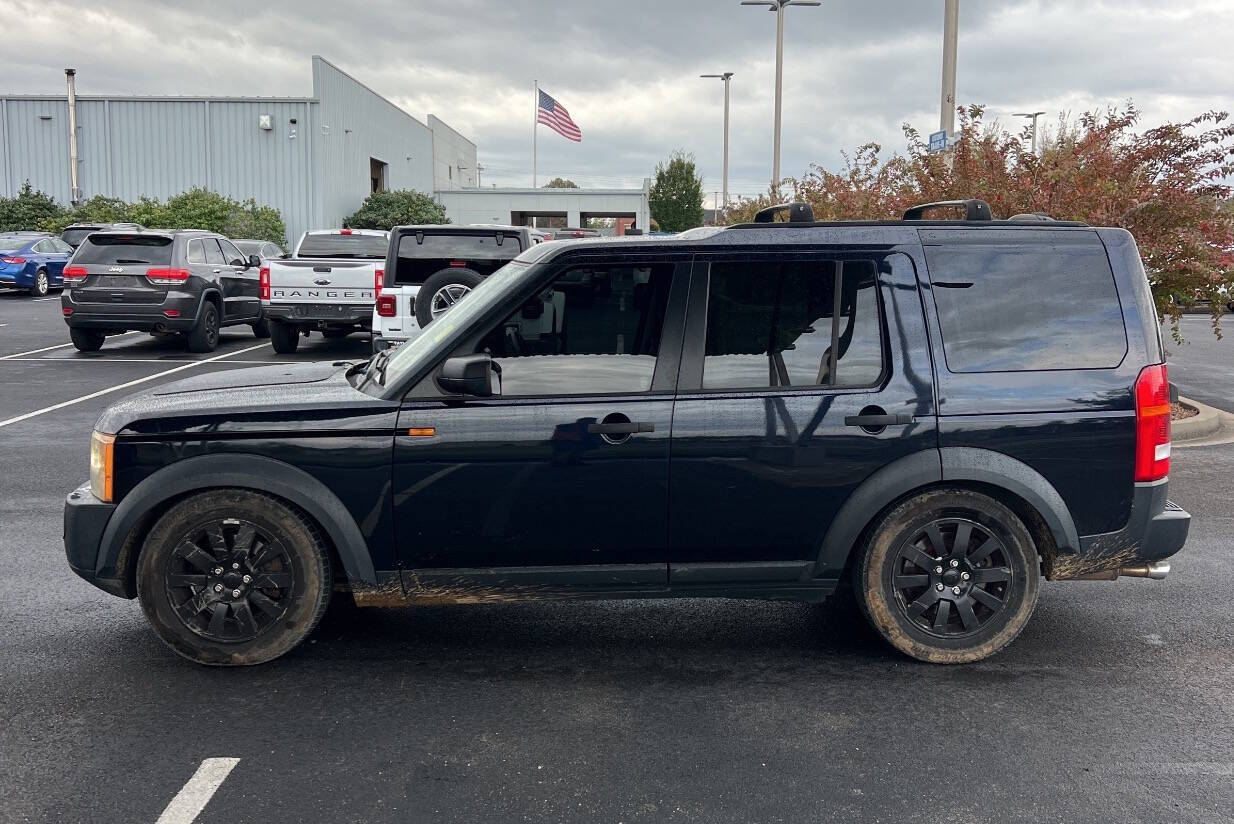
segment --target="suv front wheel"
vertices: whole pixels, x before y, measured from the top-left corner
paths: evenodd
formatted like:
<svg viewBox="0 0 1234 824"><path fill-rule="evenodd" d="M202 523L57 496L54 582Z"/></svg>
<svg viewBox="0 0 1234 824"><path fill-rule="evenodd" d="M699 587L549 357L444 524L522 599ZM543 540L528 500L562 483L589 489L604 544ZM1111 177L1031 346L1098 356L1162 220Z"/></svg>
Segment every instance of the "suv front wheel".
<svg viewBox="0 0 1234 824"><path fill-rule="evenodd" d="M856 587L863 610L875 629L897 649L915 658L932 663L965 663L980 660L1001 650L1019 634L1035 609L1039 585L1039 564L1035 544L1020 518L1000 502L976 492L959 489L937 489L909 498L884 515L875 526L856 569Z"/></svg>
<svg viewBox="0 0 1234 824"><path fill-rule="evenodd" d="M142 609L157 635L177 653L198 663L220 666L249 665L267 662L293 649L313 630L326 610L333 585L330 564L321 532L304 515L273 496L245 489L222 488L196 494L171 507L155 524L145 541L138 563L137 586Z"/></svg>

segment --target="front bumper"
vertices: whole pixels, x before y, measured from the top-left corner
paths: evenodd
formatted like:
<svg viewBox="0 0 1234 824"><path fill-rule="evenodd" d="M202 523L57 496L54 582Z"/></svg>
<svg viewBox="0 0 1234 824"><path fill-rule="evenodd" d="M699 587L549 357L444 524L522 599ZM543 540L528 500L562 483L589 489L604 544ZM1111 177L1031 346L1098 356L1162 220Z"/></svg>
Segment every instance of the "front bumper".
<svg viewBox="0 0 1234 824"><path fill-rule="evenodd" d="M131 597L123 580L116 576L114 570L100 572L98 568L99 550L106 526L116 508L115 504L99 501L92 493L88 482L68 495L65 501L63 538L68 565L80 577L109 593L123 597Z"/></svg>

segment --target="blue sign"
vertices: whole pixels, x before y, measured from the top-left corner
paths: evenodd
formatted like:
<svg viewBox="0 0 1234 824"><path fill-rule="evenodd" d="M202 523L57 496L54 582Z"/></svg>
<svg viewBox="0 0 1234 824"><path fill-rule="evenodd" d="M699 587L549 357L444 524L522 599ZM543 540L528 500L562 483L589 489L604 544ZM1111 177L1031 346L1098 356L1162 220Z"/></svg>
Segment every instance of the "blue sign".
<svg viewBox="0 0 1234 824"><path fill-rule="evenodd" d="M946 149L948 144L948 136L946 131L942 130L929 135L928 142L928 150L932 152L940 152Z"/></svg>

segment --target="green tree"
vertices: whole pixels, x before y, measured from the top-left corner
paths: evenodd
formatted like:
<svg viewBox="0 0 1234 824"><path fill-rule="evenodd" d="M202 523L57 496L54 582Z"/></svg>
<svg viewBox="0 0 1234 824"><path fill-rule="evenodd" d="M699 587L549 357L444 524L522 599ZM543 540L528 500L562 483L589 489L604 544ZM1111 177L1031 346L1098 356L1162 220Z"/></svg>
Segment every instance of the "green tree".
<svg viewBox="0 0 1234 824"><path fill-rule="evenodd" d="M56 220L65 214L65 210L50 196L39 190L34 190L27 179L15 198L0 198L0 231L27 231L40 230L44 222Z"/></svg>
<svg viewBox="0 0 1234 824"><path fill-rule="evenodd" d="M667 161L656 166L655 181L651 187L649 200L651 215L666 232L679 232L702 225L704 220L703 199L703 182L697 171L693 155L676 150Z"/></svg>
<svg viewBox="0 0 1234 824"><path fill-rule="evenodd" d="M389 230L398 225L450 223L443 207L428 195L411 190L379 191L369 196L358 210L343 221L346 228Z"/></svg>
<svg viewBox="0 0 1234 824"><path fill-rule="evenodd" d="M579 188L575 182L569 179L565 179L561 177L555 177L544 185L542 188L564 188L575 189Z"/></svg>

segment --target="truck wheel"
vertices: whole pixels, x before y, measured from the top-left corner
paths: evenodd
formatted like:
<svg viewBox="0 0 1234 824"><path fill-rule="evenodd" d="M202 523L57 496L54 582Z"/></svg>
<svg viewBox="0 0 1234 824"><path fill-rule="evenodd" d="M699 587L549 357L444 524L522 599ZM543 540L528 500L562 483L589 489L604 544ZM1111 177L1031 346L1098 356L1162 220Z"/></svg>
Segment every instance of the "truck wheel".
<svg viewBox="0 0 1234 824"><path fill-rule="evenodd" d="M331 567L320 530L302 514L273 496L251 490L222 488L194 495L173 506L157 521L145 541L138 563L137 588L143 611L158 636L177 653L197 663L219 666L253 665L270 661L293 649L313 630L328 606L332 585Z"/></svg>
<svg viewBox="0 0 1234 824"><path fill-rule="evenodd" d="M270 337L269 321L263 317L253 324L251 326L254 336L259 339L266 339Z"/></svg>
<svg viewBox="0 0 1234 824"><path fill-rule="evenodd" d="M99 350L103 345L105 338L104 333L90 330L74 328L70 328L70 337L74 346L78 351L87 352L93 352Z"/></svg>
<svg viewBox="0 0 1234 824"><path fill-rule="evenodd" d="M290 354L296 351L299 341L299 330L297 326L280 321L270 320L269 325L270 339L274 351L281 354Z"/></svg>
<svg viewBox="0 0 1234 824"><path fill-rule="evenodd" d="M40 268L36 273L34 281L29 290L32 297L43 297L47 295L50 289L50 283L48 274L46 270Z"/></svg>
<svg viewBox="0 0 1234 824"><path fill-rule="evenodd" d="M416 318L419 326L423 329L436 318L444 314L482 282L483 278L477 271L464 268L449 268L438 271L425 280L418 293L415 303Z"/></svg>
<svg viewBox="0 0 1234 824"><path fill-rule="evenodd" d="M219 337L219 317L217 308L213 302L207 301L204 305L197 323L187 335L187 347L190 352L199 353L213 352L217 348Z"/></svg>
<svg viewBox="0 0 1234 824"><path fill-rule="evenodd" d="M1004 505L984 495L961 489L931 490L904 501L882 517L873 530L856 569L856 588L863 611L875 629L897 649L915 658L932 663L965 663L980 660L1001 650L1016 637L1028 621L1036 605L1039 583L1039 565L1035 544L1021 520Z"/></svg>

